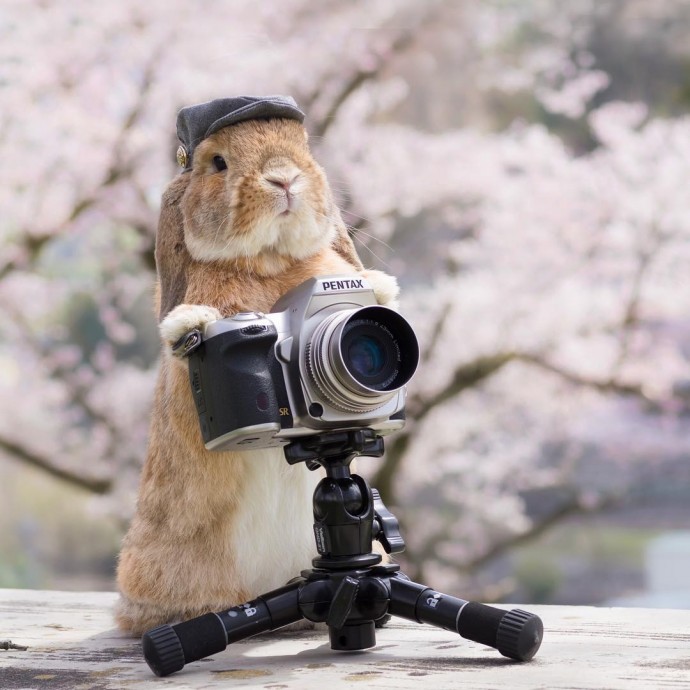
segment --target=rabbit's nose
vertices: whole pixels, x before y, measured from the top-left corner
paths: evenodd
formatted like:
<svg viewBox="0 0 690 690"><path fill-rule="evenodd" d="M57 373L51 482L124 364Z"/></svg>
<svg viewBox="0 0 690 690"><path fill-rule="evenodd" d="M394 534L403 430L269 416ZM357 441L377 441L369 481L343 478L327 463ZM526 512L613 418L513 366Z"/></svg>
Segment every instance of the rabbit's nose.
<svg viewBox="0 0 690 690"><path fill-rule="evenodd" d="M268 171L264 174L264 178L269 184L282 189L289 194L293 185L300 176L301 172L297 168L291 167L277 170L275 169Z"/></svg>
<svg viewBox="0 0 690 690"><path fill-rule="evenodd" d="M263 176L265 181L274 186L283 189L289 194L294 183L301 175L302 171L287 157L275 157L267 162L263 169Z"/></svg>
<svg viewBox="0 0 690 690"><path fill-rule="evenodd" d="M286 206L282 213L288 214L296 207L301 191L301 185L295 184L301 176L301 172L295 168L286 168L288 169L276 170L274 169L264 174L265 181L272 187L278 189L283 193Z"/></svg>
<svg viewBox="0 0 690 690"><path fill-rule="evenodd" d="M279 176L269 176L265 177L266 181L272 185L283 189L289 193L292 185L300 174L298 174L289 179L285 176L277 177Z"/></svg>

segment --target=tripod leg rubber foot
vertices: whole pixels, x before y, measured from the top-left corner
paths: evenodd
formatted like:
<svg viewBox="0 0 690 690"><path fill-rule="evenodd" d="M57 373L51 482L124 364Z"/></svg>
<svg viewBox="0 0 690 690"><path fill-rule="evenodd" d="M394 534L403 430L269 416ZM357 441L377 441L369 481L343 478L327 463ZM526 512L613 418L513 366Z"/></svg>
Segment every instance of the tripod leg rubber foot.
<svg viewBox="0 0 690 690"><path fill-rule="evenodd" d="M185 658L180 639L171 625L165 624L149 631L142 637L142 644L145 658L152 671L159 677L166 676L182 669L185 664Z"/></svg>
<svg viewBox="0 0 690 690"><path fill-rule="evenodd" d="M520 661L527 661L533 658L541 644L543 636L543 625L541 619L534 614L518 609L514 609L506 613L501 620L496 635L496 647L501 654L509 658Z"/></svg>

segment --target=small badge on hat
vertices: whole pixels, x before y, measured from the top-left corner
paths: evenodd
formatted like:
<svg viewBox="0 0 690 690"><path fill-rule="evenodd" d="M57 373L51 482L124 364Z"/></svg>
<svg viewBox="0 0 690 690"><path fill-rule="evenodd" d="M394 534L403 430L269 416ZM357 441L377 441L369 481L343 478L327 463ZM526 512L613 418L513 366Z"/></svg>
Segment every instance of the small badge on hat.
<svg viewBox="0 0 690 690"><path fill-rule="evenodd" d="M186 148L182 145L180 145L177 150L176 154L176 158L178 165L184 168L187 166L188 160L188 154Z"/></svg>

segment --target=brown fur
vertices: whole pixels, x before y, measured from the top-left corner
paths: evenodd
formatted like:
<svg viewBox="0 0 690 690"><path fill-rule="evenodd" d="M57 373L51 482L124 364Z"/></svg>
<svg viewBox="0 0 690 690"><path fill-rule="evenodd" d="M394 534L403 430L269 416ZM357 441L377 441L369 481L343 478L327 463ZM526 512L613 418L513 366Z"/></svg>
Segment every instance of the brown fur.
<svg viewBox="0 0 690 690"><path fill-rule="evenodd" d="M223 129L197 146L193 171L175 178L164 194L156 243L158 315L161 320L180 303L214 306L224 317L240 311L269 311L277 299L289 289L314 276L357 272L363 269L331 196L323 173L310 156L302 127L293 121L273 120L266 122L248 122ZM250 453L208 452L204 447L189 385L186 363L173 356L168 343L164 343L151 420L149 444L140 484L137 510L122 546L118 570L118 584L121 594L115 615L120 628L136 635L161 623L188 618L246 601L259 593L238 574L234 525L241 513L261 510L260 506L247 505L245 485L253 460ZM323 238L314 243L310 256L295 258L269 245L253 256L235 256L211 261L194 258L189 242L191 236L198 242L226 242L226 236L250 234L273 201L264 198L257 178L268 158L291 160L309 180L308 201L324 223ZM276 465L266 460L266 471L276 473L298 486L307 472L302 466L290 467L278 457ZM228 158L228 174L216 174L209 166L219 150ZM280 574L282 555L275 554L275 564ZM284 582L296 572L284 572ZM303 501L305 497L295 496L286 500Z"/></svg>

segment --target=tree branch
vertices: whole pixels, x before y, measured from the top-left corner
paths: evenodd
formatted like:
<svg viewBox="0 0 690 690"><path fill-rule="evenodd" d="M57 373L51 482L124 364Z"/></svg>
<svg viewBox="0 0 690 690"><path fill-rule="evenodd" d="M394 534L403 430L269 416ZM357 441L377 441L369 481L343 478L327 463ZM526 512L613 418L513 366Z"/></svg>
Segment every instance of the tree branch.
<svg viewBox="0 0 690 690"><path fill-rule="evenodd" d="M64 405L79 410L89 425L100 424L108 431L108 449L105 454L114 453L122 434L122 430L118 428L113 419L93 406L88 399L88 388L79 382L70 366L53 365L46 373L49 377L63 382L66 387L68 398ZM112 489L113 483L112 477L106 479L82 478L74 472L62 468L51 459L32 453L13 441L0 438L0 450L4 450L15 458L39 469L46 471L49 475L98 494L108 493ZM48 362L52 351L50 342L44 339L25 337L25 341L44 362ZM13 323L28 333L30 329L22 313L9 307L7 311L12 317Z"/></svg>
<svg viewBox="0 0 690 690"><path fill-rule="evenodd" d="M601 498L593 504L585 503L579 494L574 493L571 497L552 512L538 522L533 522L530 528L520 533L509 536L492 544L487 550L457 567L460 572L469 573L473 572L508 550L529 542L541 536L566 519L578 515L592 515L621 505L626 498L618 494L607 495Z"/></svg>
<svg viewBox="0 0 690 690"><path fill-rule="evenodd" d="M480 382L489 377L519 356L513 352L501 352L490 355L481 356L470 362L459 366L455 371L453 376L445 387L429 397L415 396L411 397L407 407L416 421L420 421L424 418L435 408L455 397L465 389L476 386Z"/></svg>
<svg viewBox="0 0 690 690"><path fill-rule="evenodd" d="M144 69L137 97L125 117L117 137L113 144L112 161L95 191L77 200L68 216L58 229L37 234L28 232L23 232L23 246L29 258L24 262L10 261L0 268L0 282L15 270L33 265L44 247L50 241L63 229L96 204L103 189L113 186L132 173L132 165L123 160L123 153L128 135L140 120L144 111L147 97L151 90L154 80L157 66L163 54L163 44L152 53Z"/></svg>
<svg viewBox="0 0 690 690"><path fill-rule="evenodd" d="M384 460L372 480L373 485L377 487L384 498L392 505L396 504L394 485L394 479L414 434L416 423L420 422L434 409L458 395L464 390L477 385L497 372L512 361L522 361L554 374L575 385L587 387L601 392L639 398L652 410L659 409L659 404L645 393L641 384L623 383L613 378L601 379L590 378L561 368L535 354L520 352L505 352L481 357L458 367L449 382L439 391L427 398L419 395L410 397L407 406L408 417L414 422L393 437L388 444Z"/></svg>
<svg viewBox="0 0 690 690"><path fill-rule="evenodd" d="M639 308L642 297L643 288L651 266L659 250L665 242L657 224L655 222L650 230L649 246L641 248L638 254L638 266L632 281L630 293L620 326L620 351L616 362L613 368L613 377L618 374L628 356L632 336L639 322Z"/></svg>
<svg viewBox="0 0 690 690"><path fill-rule="evenodd" d="M367 82L377 77L389 63L391 58L402 53L413 44L422 29L436 17L436 11L442 2L426 2L427 6L414 25L401 30L390 44L385 54L379 53L376 57L375 64L368 68L355 70L342 84L332 97L322 116L316 120L312 128L312 135L318 137L323 137L335 121L338 111L351 95ZM311 96L306 96L302 99L307 110L313 109L321 94L326 91L326 85L334 81L334 76L330 74L325 76L320 85L313 91Z"/></svg>
<svg viewBox="0 0 690 690"><path fill-rule="evenodd" d="M560 367L548 361L537 355L526 353L520 353L515 355L514 359L528 363L556 375L573 384L590 388L603 393L613 393L625 396L633 396L642 400L652 409L658 409L658 403L645 393L641 384L625 383L619 381L614 378L599 379L587 377Z"/></svg>
<svg viewBox="0 0 690 690"><path fill-rule="evenodd" d="M394 492L394 478L410 443L417 423L421 422L433 409L467 389L476 385L481 381L492 375L516 357L515 353L508 352L480 357L457 368L448 384L432 396L425 398L419 395L411 397L406 409L416 425L410 425L396 435L388 446L383 462L372 480L373 485L377 487L383 497L393 505L396 503Z"/></svg>
<svg viewBox="0 0 690 690"><path fill-rule="evenodd" d="M40 469L53 477L69 484L99 495L110 493L112 487L112 480L105 478L95 478L85 477L70 470L57 466L49 459L26 449L13 441L0 437L0 450L4 451L9 455L33 467Z"/></svg>
<svg viewBox="0 0 690 690"><path fill-rule="evenodd" d="M140 120L144 112L148 95L153 85L157 67L164 51L160 44L157 49L152 52L144 68L137 95L123 121L118 135L113 144L112 162L105 174L102 183L97 187L97 192L80 200L75 206L65 224L75 221L84 212L97 202L100 190L114 185L132 173L132 164L125 161L123 153L128 136Z"/></svg>

